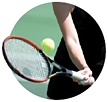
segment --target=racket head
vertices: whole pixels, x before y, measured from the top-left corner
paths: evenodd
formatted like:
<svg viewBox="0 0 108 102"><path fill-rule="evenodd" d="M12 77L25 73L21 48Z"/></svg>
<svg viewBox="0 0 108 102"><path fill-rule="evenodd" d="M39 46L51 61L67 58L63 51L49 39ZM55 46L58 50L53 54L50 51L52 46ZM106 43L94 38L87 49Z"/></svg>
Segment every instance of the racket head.
<svg viewBox="0 0 108 102"><path fill-rule="evenodd" d="M49 62L47 57L38 46L31 41L26 38L19 36L8 36L4 41L2 47L3 54L6 61L8 65L11 69L14 72L21 77L27 80L34 82L42 82L47 81L49 77L51 72L51 68L50 68L51 66Z"/></svg>

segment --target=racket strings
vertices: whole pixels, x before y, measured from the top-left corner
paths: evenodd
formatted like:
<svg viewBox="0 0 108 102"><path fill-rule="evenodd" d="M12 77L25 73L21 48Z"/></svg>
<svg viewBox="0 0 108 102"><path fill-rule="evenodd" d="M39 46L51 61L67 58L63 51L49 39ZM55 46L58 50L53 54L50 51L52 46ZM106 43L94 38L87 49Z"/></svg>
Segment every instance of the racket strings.
<svg viewBox="0 0 108 102"><path fill-rule="evenodd" d="M33 78L39 80L43 79L47 77L49 72L48 71L48 66L45 59L42 56L34 47L23 41L18 39L10 39L6 44L6 52L9 60L12 65L21 72L25 75L31 78Z"/></svg>

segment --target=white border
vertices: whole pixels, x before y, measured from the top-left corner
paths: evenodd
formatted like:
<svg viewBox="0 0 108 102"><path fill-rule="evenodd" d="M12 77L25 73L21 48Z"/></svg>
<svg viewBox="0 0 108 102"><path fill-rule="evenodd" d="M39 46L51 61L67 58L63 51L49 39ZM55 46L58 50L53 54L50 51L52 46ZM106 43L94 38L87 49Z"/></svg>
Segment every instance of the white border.
<svg viewBox="0 0 108 102"><path fill-rule="evenodd" d="M10 34L15 24L19 19L21 16L34 7L41 4L49 2L53 2L54 0L14 0L4 0L0 1L0 47L2 46L2 42L4 38ZM7 66L4 60L2 55L2 51L0 50L1 63L0 66L0 96L0 101L7 102L29 102L35 102L38 100L39 102L46 101L50 101L45 99L38 97L37 97L29 92L21 86L14 76L13 76L11 71L7 68L6 68ZM108 11L107 1L99 0L66 0L67 4L68 3L74 4L82 8L92 15L93 17L97 22L101 28L103 32L106 42L106 48L108 43L107 41L108 37L107 36L108 32L107 27L108 22L108 18L107 9ZM94 102L99 101L108 100L107 96L108 92L107 93L108 88L107 85L108 87L107 79L108 65L106 65L108 60L106 56L106 60L104 68L97 82L87 91L77 97L76 97L67 101L77 102L81 101L86 102ZM58 0L61 2L65 2L65 0Z"/></svg>

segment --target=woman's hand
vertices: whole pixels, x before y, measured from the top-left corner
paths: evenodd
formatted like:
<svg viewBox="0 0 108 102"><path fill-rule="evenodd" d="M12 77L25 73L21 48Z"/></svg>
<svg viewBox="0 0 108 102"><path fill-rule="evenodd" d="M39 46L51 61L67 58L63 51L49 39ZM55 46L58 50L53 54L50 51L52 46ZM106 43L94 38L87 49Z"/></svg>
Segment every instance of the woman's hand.
<svg viewBox="0 0 108 102"><path fill-rule="evenodd" d="M81 81L74 78L73 77L73 81L78 83L80 85L85 85L83 86L87 85L91 85L93 80L92 80L91 76L92 78L92 70L91 72L90 68L85 68L82 70L78 71L78 73L80 73L84 75L85 76L84 79L85 81L86 79L87 83L82 83Z"/></svg>

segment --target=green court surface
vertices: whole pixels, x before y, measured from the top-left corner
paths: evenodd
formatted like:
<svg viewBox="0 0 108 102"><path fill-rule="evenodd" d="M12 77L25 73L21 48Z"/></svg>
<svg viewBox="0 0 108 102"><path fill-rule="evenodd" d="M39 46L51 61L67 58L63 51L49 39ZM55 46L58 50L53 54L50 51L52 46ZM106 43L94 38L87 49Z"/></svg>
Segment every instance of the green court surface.
<svg viewBox="0 0 108 102"><path fill-rule="evenodd" d="M62 35L56 19L53 12L52 4L50 3L45 3L47 4L40 5L36 7L33 8L25 13L18 21L15 25L11 33L11 35L16 35L25 37L31 40L39 46L41 47L41 43L44 38L50 38L54 40L56 46L55 47L54 51L47 53L49 56L53 57L55 54L59 43ZM20 78L18 78L18 80L21 84L23 86L32 93L38 96L45 98L47 97L46 94L47 89L48 81L44 83L34 83L27 81L24 80Z"/></svg>
<svg viewBox="0 0 108 102"><path fill-rule="evenodd" d="M62 35L58 24L56 18L55 18L53 10L52 5L51 3L45 3L47 4L40 5L36 7L33 8L24 14L18 21L15 25L11 33L11 35L16 35L23 36L30 39L31 40L35 43L39 45L41 48L41 43L44 38L50 38L54 40L55 42L56 47L55 50L50 53L47 53L52 56L55 54L55 53L58 45L60 41Z"/></svg>

